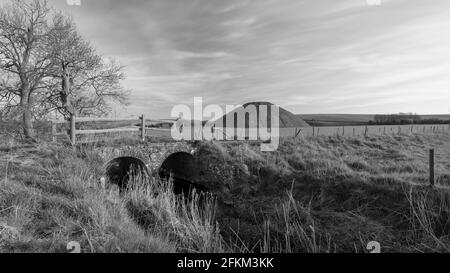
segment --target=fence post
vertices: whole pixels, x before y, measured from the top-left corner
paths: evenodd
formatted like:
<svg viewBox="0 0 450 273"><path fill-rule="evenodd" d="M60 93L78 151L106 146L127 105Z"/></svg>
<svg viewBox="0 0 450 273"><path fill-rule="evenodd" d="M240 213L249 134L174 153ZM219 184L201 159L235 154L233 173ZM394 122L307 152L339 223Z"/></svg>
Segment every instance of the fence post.
<svg viewBox="0 0 450 273"><path fill-rule="evenodd" d="M315 135L315 127L313 125L313 138Z"/></svg>
<svg viewBox="0 0 450 273"><path fill-rule="evenodd" d="M300 127L298 131L297 132L297 127L296 130L295 138L297 138L301 132L302 129Z"/></svg>
<svg viewBox="0 0 450 273"><path fill-rule="evenodd" d="M76 144L76 116L72 114L70 117L70 136L71 144L74 145Z"/></svg>
<svg viewBox="0 0 450 273"><path fill-rule="evenodd" d="M140 117L141 121L141 129L140 127L141 133L141 140L144 141L145 141L145 118L144 114Z"/></svg>
<svg viewBox="0 0 450 273"><path fill-rule="evenodd" d="M56 122L55 124L52 120L51 124L52 134L52 142L57 142L57 138L56 133L57 135L57 131Z"/></svg>
<svg viewBox="0 0 450 273"><path fill-rule="evenodd" d="M353 126L353 136L355 136L355 128Z"/></svg>
<svg viewBox="0 0 450 273"><path fill-rule="evenodd" d="M342 127L343 130L342 135L345 136L345 126Z"/></svg>
<svg viewBox="0 0 450 273"><path fill-rule="evenodd" d="M430 186L433 187L434 187L435 183L435 151L434 149L430 149L429 154L429 173L430 177L429 178Z"/></svg>

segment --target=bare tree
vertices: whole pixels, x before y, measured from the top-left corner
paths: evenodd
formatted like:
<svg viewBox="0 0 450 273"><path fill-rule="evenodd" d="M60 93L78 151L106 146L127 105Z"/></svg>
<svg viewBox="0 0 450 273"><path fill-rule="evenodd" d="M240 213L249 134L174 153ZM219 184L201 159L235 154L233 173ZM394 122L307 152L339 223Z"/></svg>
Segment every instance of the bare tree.
<svg viewBox="0 0 450 273"><path fill-rule="evenodd" d="M79 35L75 26L71 19L60 14L56 19L55 24L57 27L51 37L53 63L55 64L54 73L51 78L46 83L47 89L51 91L43 102L47 111L57 111L62 114L67 118L71 115L103 115L110 111L108 104L109 101L115 101L124 104L127 102L127 91L122 88L119 81L125 78L122 67L113 61L108 62L98 55L93 47Z"/></svg>
<svg viewBox="0 0 450 273"><path fill-rule="evenodd" d="M11 4L3 6L0 10L0 70L7 75L2 83L0 92L2 100L11 103L18 100L19 111L22 115L25 136L32 139L34 135L32 120L32 111L34 95L40 88L41 81L49 75L53 66L51 55L48 51L49 42L48 38L53 29L52 23L48 20L51 10L45 0L35 0L31 1L17 0L12 0Z"/></svg>
<svg viewBox="0 0 450 273"><path fill-rule="evenodd" d="M59 112L67 118L71 115L103 115L110 111L109 102L115 101L124 105L127 101L127 91L121 87L120 82L124 78L123 67L112 61L106 60L96 53L95 49L78 33L76 27L71 18L49 7L46 0L11 0L11 4L3 6L0 13L0 105L3 109L3 114L19 113L22 117L25 136L30 139L34 137L32 118L41 118L52 112Z"/></svg>

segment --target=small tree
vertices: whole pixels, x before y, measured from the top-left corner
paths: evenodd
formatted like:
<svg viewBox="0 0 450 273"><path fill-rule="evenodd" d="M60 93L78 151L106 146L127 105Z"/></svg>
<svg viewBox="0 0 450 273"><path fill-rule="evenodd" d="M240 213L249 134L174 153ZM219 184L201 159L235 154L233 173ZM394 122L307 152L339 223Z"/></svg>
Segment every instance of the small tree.
<svg viewBox="0 0 450 273"><path fill-rule="evenodd" d="M108 101L112 99L121 103L126 103L128 93L121 87L120 82L124 77L123 68L114 62L107 62L95 52L92 46L79 35L74 24L71 19L49 7L46 0L11 0L10 4L0 7L0 102L5 114L20 114L22 117L25 136L33 139L34 133L32 121L33 117L42 117L52 112L58 112L67 117L71 115L104 114L109 111Z"/></svg>
<svg viewBox="0 0 450 273"><path fill-rule="evenodd" d="M55 25L57 26L56 30L51 37L52 51L53 61L55 65L54 70L55 72L46 84L51 91L43 102L47 112L57 111L68 118L72 115L99 115L106 114L110 109L107 102L112 100L124 104L127 102L127 92L120 86L120 80L124 79L123 67L117 65L114 61L110 62L104 61L102 57L96 53L92 46L79 35L74 24L71 19L60 14L56 19Z"/></svg>
<svg viewBox="0 0 450 273"><path fill-rule="evenodd" d="M47 50L49 46L48 36L53 30L53 25L48 19L50 15L50 9L45 0L36 0L30 1L14 0L8 5L3 6L0 10L0 71L6 75L1 84L1 95L2 101L7 103L7 107L11 108L17 105L22 116L25 136L29 138L34 138L34 133L32 119L32 111L35 93L39 91L42 80L50 74L53 66L51 55Z"/></svg>

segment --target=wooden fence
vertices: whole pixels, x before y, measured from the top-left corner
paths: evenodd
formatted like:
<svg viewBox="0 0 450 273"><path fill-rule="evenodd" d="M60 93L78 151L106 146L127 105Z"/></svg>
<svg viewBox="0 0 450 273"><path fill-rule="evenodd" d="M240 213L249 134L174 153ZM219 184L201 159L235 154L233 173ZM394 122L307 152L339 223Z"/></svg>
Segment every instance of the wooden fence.
<svg viewBox="0 0 450 273"><path fill-rule="evenodd" d="M434 125L396 125L354 126L341 126L319 127L287 128L279 128L279 137L323 136L356 136L399 134L432 133L441 132L450 132L450 124L438 124ZM70 122L64 121L52 121L52 139L55 143L59 137L63 136L68 137L70 141L73 145L77 143L77 136L84 135L97 135L113 133L130 133L137 134L142 141L148 136L171 138L171 132L170 128L165 129L149 127L149 123L175 122L172 120L157 120L145 119L145 115L141 115L138 119L128 119L136 125L117 128L107 129L77 129L77 123L96 122L111 122L118 121L115 119L89 118L80 118L72 117ZM231 132L232 137L227 137L225 132L228 131L221 128L215 128L213 135L213 139L237 140L245 139L248 134L248 129L238 128L232 128ZM58 124L69 124L68 129L62 132L57 130ZM196 131L191 129L191 139L202 134L199 130L203 130L200 128ZM125 119L120 119L120 121L128 121Z"/></svg>
<svg viewBox="0 0 450 273"><path fill-rule="evenodd" d="M279 136L282 137L322 136L341 136L352 137L372 135L414 134L423 133L450 132L450 124L439 124L437 125L407 125L393 126L395 125L387 126L340 126L318 127L288 128L279 128ZM222 128L215 128L214 137L218 139L221 134L231 136L229 138L226 136L222 136L222 138L231 139L231 138L244 139L248 134L248 129L235 128L228 131Z"/></svg>
<svg viewBox="0 0 450 273"><path fill-rule="evenodd" d="M107 134L127 133L138 134L141 140L145 140L145 136L170 136L170 129L154 128L146 126L150 123L158 123L167 122L170 120L157 120L145 119L145 115L141 115L138 119L120 119L121 122L126 121L137 123L140 125L130 125L125 127L102 129L77 129L77 124L82 123L93 122L98 123L117 122L117 119L99 118L79 118L72 116L70 121L60 121L52 120L52 141L55 142L62 136L68 138L73 145L80 142L89 142L89 140L79 141L77 140L77 136L83 136ZM58 131L58 125L62 124L68 126L67 130ZM157 132L163 132L158 134Z"/></svg>
<svg viewBox="0 0 450 273"><path fill-rule="evenodd" d="M406 134L427 133L446 132L450 132L450 124L422 125L415 124L417 125L379 125L357 126L336 126L318 127L296 128L280 128L280 135L284 136L354 136L380 135L395 134Z"/></svg>

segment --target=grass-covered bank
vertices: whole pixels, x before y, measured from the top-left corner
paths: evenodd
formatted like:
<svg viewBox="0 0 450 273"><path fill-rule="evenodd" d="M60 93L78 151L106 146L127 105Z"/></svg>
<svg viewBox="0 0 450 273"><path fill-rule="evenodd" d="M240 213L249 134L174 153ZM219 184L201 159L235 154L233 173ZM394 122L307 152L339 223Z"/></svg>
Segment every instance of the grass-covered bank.
<svg viewBox="0 0 450 273"><path fill-rule="evenodd" d="M206 183L214 184L222 193L218 207L211 204L199 208L196 202L181 202L171 193L169 185L154 178L144 182L138 178L128 192L121 196L111 187L104 188L100 182L104 161L92 150L44 144L24 149L10 149L8 143L2 143L0 161L0 252L66 252L67 241L79 241L84 252L334 252L365 252L367 243L373 240L379 241L384 252L422 252L435 251L450 252L450 196L449 192L450 162L446 159L450 153L450 136L441 134L406 136L378 136L362 138L321 137L283 141L278 151L271 153L261 153L256 145L240 144L199 143L198 155L204 158L204 169L215 170L204 177ZM440 188L427 189L427 149L432 146L437 150L437 178Z"/></svg>
<svg viewBox="0 0 450 273"><path fill-rule="evenodd" d="M416 135L376 136L364 138L321 137L284 141L277 152L261 154L257 148L244 145L228 147L227 152L234 165L238 162L245 165L249 172L248 178L234 187L235 196L234 201L236 209L237 219L247 219L246 223L235 224L233 230L240 228L243 237L252 238L251 242L266 251L295 252L365 252L368 241L376 240L380 242L384 251L421 252L450 250L450 200L449 185L450 163L447 158L450 153L450 135ZM437 150L436 166L438 188L428 189L428 150L431 146ZM265 219L265 224L261 226L261 219Z"/></svg>

